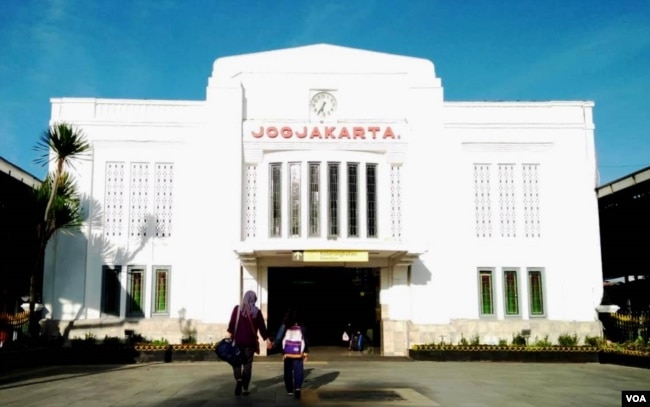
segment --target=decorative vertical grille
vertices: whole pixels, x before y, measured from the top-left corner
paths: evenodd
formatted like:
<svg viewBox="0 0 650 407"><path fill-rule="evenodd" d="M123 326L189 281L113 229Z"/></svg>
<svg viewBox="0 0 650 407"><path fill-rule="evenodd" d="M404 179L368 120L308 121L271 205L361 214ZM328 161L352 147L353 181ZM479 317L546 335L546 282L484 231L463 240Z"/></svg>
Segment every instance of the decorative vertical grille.
<svg viewBox="0 0 650 407"><path fill-rule="evenodd" d="M490 164L474 164L475 204L475 231L477 237L492 237L491 209L490 186Z"/></svg>
<svg viewBox="0 0 650 407"><path fill-rule="evenodd" d="M124 170L125 164L122 162L107 162L105 169L105 191L104 214L104 235L108 237L121 237L124 232L124 194Z"/></svg>
<svg viewBox="0 0 650 407"><path fill-rule="evenodd" d="M155 184L155 210L156 232L156 237L170 237L172 230L173 186L174 165L171 163L156 163Z"/></svg>
<svg viewBox="0 0 650 407"><path fill-rule="evenodd" d="M535 164L522 164L523 182L523 199L524 231L525 237L532 238L536 238L541 237L540 214L540 204L538 174L539 165Z"/></svg>
<svg viewBox="0 0 650 407"><path fill-rule="evenodd" d="M129 234L132 237L146 236L148 228L147 222L149 195L149 163L131 163L130 213Z"/></svg>
<svg viewBox="0 0 650 407"><path fill-rule="evenodd" d="M514 165L510 164L499 164L498 168L499 184L500 223L501 237L512 238L516 237L515 195L514 172Z"/></svg>
<svg viewBox="0 0 650 407"><path fill-rule="evenodd" d="M393 165L391 168L390 178L391 188L390 186L391 194L391 227L392 237L397 241L401 241L402 234L401 213L401 167L397 165Z"/></svg>
<svg viewBox="0 0 650 407"><path fill-rule="evenodd" d="M256 209L257 195L256 197L257 189L257 165L248 165L246 175L246 227L245 234L247 238L255 238L256 234Z"/></svg>

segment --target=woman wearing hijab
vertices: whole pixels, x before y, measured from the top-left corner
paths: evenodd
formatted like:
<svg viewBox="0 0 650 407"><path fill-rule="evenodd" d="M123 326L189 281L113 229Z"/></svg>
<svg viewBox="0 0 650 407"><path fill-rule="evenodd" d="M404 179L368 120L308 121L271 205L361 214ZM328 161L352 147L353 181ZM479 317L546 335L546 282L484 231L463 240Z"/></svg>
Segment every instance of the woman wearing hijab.
<svg viewBox="0 0 650 407"><path fill-rule="evenodd" d="M242 359L242 364L233 366L233 371L236 382L235 396L250 394L248 390L252 375L252 367L254 354L259 353L258 332L266 342L267 349L272 345L268 335L264 319L261 311L255 304L257 300L257 294L250 290L245 293L241 304L234 307L229 323L228 330L236 345L241 349Z"/></svg>

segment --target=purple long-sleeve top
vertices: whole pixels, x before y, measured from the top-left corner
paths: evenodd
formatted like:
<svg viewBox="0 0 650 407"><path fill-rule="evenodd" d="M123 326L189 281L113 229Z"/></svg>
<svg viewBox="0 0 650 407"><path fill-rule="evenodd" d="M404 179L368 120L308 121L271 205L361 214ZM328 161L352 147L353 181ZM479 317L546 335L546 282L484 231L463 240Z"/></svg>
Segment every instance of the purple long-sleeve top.
<svg viewBox="0 0 650 407"><path fill-rule="evenodd" d="M236 344L242 347L254 347L257 340L257 331L265 341L269 337L265 323L261 310L258 310L256 317L249 318L243 315L240 315L237 331L234 335L234 337ZM237 315L239 311L239 306L235 306L231 314L230 322L227 330L230 334L234 333Z"/></svg>

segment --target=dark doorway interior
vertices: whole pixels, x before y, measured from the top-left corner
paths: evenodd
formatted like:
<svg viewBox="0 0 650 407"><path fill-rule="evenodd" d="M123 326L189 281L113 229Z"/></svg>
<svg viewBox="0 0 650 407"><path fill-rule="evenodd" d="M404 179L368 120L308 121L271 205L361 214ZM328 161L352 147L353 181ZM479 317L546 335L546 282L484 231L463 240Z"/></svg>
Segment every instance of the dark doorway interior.
<svg viewBox="0 0 650 407"><path fill-rule="evenodd" d="M275 332L280 325L287 309L292 308L298 309L305 323L310 344L314 346L342 346L342 333L348 323L354 324L364 335L370 328L372 346L380 346L379 341L379 269L362 268L302 267L300 268L269 268L268 276L269 286L268 322L270 331Z"/></svg>

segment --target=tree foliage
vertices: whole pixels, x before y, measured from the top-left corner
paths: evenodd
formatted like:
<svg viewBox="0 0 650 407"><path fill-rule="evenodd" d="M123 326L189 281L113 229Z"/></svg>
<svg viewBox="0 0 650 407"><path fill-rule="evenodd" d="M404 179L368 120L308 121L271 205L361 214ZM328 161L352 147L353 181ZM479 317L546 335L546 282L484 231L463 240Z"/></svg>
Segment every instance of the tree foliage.
<svg viewBox="0 0 650 407"><path fill-rule="evenodd" d="M64 172L61 177L53 200L51 213L47 222L41 219L37 227L37 233L40 240L47 242L56 231L78 231L84 220L82 215L81 204L74 181L68 173ZM45 213L48 203L52 194L52 189L54 182L52 174L48 175L41 185L35 189L36 204L37 211L41 214Z"/></svg>
<svg viewBox="0 0 650 407"><path fill-rule="evenodd" d="M43 132L34 149L42 154L35 161L43 165L50 164L50 170L45 180L35 191L37 207L36 226L37 243L36 266L30 277L30 334L33 338L38 335L39 328L34 313L36 298L42 296L42 278L44 270L46 248L49 240L57 230L77 230L82 225L83 219L80 200L72 177L68 171L68 167L73 168L76 160L85 158L91 147L82 131L67 123L55 123Z"/></svg>

